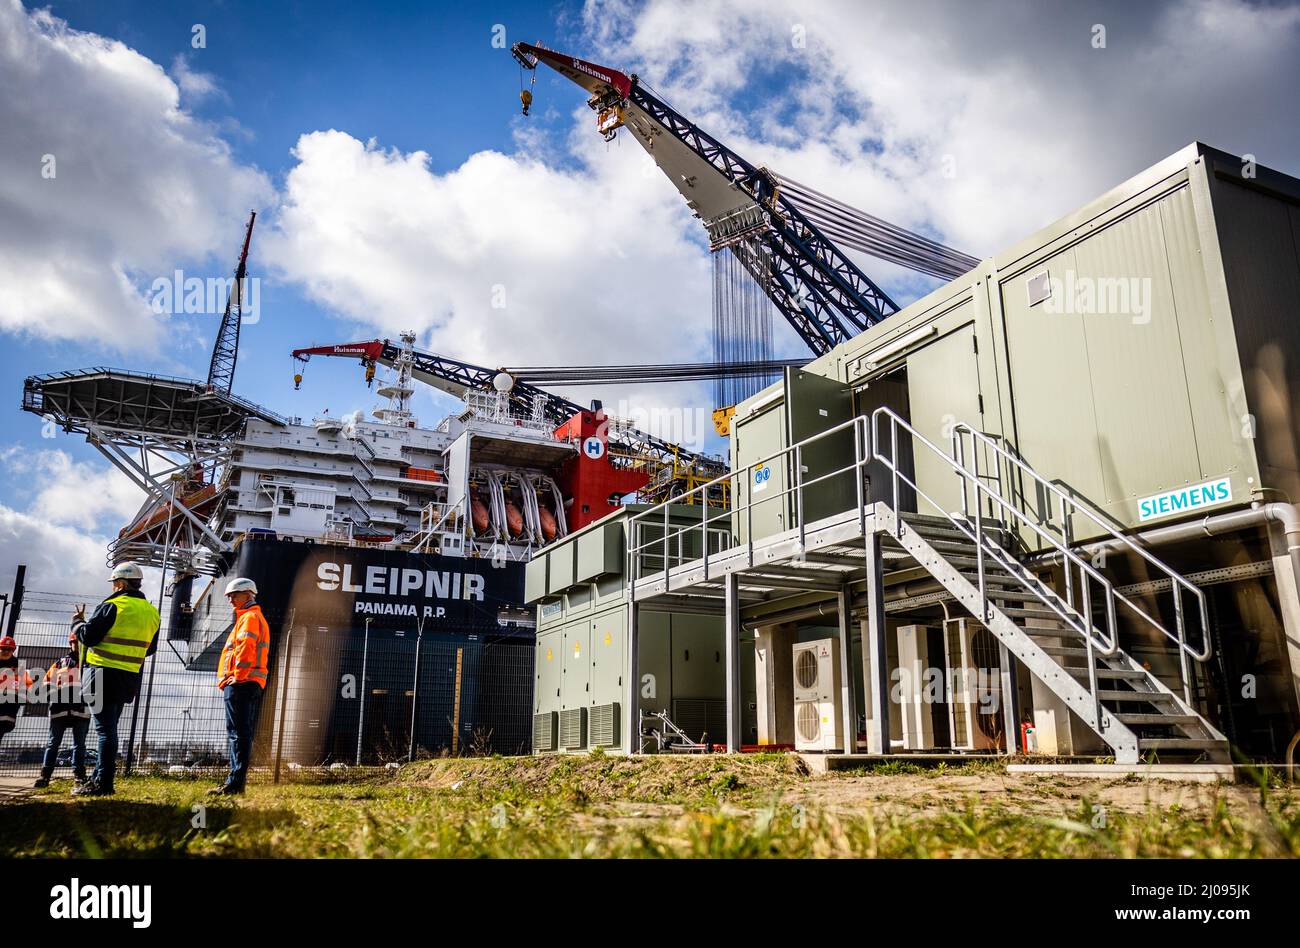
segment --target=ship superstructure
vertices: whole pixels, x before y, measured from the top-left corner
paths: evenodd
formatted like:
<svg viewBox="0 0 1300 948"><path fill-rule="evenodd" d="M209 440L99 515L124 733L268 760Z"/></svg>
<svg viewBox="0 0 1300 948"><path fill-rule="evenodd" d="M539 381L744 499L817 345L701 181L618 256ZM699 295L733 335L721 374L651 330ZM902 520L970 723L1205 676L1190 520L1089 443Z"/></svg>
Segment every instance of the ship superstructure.
<svg viewBox="0 0 1300 948"><path fill-rule="evenodd" d="M578 445L556 433L556 425L537 414L520 411L503 392L466 391L463 409L429 428L421 427L410 407L412 335L407 334L390 381L381 381L377 393L388 400L372 412L376 420L322 415L307 423L272 424L250 418L231 457L218 534L231 543L250 533L272 533L283 538L389 547L456 556L484 556L499 560L523 560L534 549L566 534L570 517L556 474L578 454Z"/></svg>

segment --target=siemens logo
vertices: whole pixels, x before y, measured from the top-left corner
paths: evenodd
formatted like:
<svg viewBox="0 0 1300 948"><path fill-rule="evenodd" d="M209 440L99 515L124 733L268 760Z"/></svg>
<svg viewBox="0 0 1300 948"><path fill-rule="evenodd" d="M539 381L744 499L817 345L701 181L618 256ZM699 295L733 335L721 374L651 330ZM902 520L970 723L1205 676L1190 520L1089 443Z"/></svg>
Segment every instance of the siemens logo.
<svg viewBox="0 0 1300 948"><path fill-rule="evenodd" d="M1223 503L1231 500L1230 478L1220 479L1156 495L1139 500L1138 509L1140 522L1172 514L1194 510Z"/></svg>

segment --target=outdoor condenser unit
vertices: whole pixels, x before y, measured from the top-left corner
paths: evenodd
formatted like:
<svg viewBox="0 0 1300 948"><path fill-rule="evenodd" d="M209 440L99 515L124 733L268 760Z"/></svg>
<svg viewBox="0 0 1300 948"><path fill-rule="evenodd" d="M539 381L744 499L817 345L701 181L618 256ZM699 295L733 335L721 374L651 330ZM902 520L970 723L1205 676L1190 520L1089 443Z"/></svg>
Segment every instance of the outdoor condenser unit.
<svg viewBox="0 0 1300 948"><path fill-rule="evenodd" d="M947 673L945 690L948 707L952 749L981 751L999 749L1003 736L1004 724L1001 689L1001 666L999 645L992 633L975 621L959 618L944 622L944 644Z"/></svg>
<svg viewBox="0 0 1300 948"><path fill-rule="evenodd" d="M794 705L795 716L796 749L803 751L830 751L842 748L843 744L839 730L841 726L841 685L838 656L838 642L834 637L793 645Z"/></svg>

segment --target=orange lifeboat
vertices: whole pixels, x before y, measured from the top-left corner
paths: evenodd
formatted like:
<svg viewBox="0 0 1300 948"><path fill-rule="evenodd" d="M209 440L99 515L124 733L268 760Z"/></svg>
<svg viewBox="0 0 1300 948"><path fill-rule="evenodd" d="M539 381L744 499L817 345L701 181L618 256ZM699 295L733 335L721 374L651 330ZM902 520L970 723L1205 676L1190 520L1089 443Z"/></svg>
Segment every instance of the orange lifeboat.
<svg viewBox="0 0 1300 948"><path fill-rule="evenodd" d="M522 534L524 527L524 522L522 513L512 500L506 500L506 524L510 535L514 537L518 537Z"/></svg>
<svg viewBox="0 0 1300 948"><path fill-rule="evenodd" d="M472 495L471 500L471 517L473 529L476 535L483 535L489 530L490 518L487 507L477 495Z"/></svg>
<svg viewBox="0 0 1300 948"><path fill-rule="evenodd" d="M548 541L554 540L557 536L558 528L557 521L550 509L544 506L539 506L539 516L543 537Z"/></svg>
<svg viewBox="0 0 1300 948"><path fill-rule="evenodd" d="M129 538L138 542L164 542L168 524L184 516L178 508L184 507L200 519L205 519L212 511L219 492L215 484L206 484L176 498L175 507L169 502L156 509L149 515L138 519L118 532L120 540Z"/></svg>

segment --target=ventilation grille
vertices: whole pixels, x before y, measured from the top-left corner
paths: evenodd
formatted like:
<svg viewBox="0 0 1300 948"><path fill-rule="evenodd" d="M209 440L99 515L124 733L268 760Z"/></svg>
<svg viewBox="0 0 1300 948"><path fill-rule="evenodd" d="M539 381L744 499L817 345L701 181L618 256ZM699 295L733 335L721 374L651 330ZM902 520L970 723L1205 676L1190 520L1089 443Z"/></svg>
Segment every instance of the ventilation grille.
<svg viewBox="0 0 1300 948"><path fill-rule="evenodd" d="M618 730L618 712L619 704L615 702L609 704L594 706L590 709L589 728L591 745L610 746L617 742Z"/></svg>
<svg viewBox="0 0 1300 948"><path fill-rule="evenodd" d="M550 752L556 750L556 712L551 711L533 715L533 752Z"/></svg>
<svg viewBox="0 0 1300 948"><path fill-rule="evenodd" d="M819 663L814 648L801 649L797 654L795 661L795 676L797 685L800 689L811 690L818 688L819 682Z"/></svg>
<svg viewBox="0 0 1300 948"><path fill-rule="evenodd" d="M559 711L560 744L565 749L581 749L586 746L585 735L585 707Z"/></svg>
<svg viewBox="0 0 1300 948"><path fill-rule="evenodd" d="M801 702L796 707L796 729L800 742L813 743L819 741L821 733L819 704L813 702Z"/></svg>
<svg viewBox="0 0 1300 948"><path fill-rule="evenodd" d="M706 734L710 743L723 743L726 739L726 717L725 702L721 699L682 698L673 700L672 720L692 741L700 741Z"/></svg>

